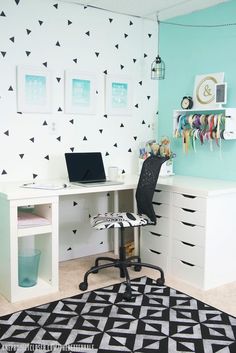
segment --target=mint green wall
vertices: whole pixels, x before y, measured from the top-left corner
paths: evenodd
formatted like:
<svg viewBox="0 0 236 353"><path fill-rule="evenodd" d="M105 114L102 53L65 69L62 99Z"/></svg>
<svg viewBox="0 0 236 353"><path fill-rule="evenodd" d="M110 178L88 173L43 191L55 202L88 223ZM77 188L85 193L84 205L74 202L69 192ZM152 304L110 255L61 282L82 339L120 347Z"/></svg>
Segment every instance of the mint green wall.
<svg viewBox="0 0 236 353"><path fill-rule="evenodd" d="M160 54L166 65L166 79L159 82L159 103L158 136L167 135L172 137L173 125L173 109L181 109L180 104L182 97L186 95L193 96L194 81L196 75L219 72L225 72L225 80L228 84L228 100L227 107L236 107L236 26L229 26L217 28L200 28L173 26L162 23L160 29ZM202 146L197 141L197 152L190 150L187 155L183 151L181 139L172 139L171 145L174 152L176 152L177 156L174 162L174 170L176 174L212 178L231 180L236 180L236 140L226 141L222 141L221 151L213 142L213 151L211 151L208 142ZM169 20L169 22L177 22L183 24L209 25L231 23L236 23L236 2L235 0L204 10L188 15Z"/></svg>

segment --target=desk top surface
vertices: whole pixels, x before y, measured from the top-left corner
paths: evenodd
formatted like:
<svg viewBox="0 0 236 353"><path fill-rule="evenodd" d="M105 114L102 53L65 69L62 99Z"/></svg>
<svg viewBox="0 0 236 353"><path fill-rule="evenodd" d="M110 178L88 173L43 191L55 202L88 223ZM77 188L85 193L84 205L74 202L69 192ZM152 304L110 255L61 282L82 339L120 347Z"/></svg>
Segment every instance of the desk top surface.
<svg viewBox="0 0 236 353"><path fill-rule="evenodd" d="M122 184L112 185L93 186L89 187L79 186L71 184L66 180L50 180L35 182L36 184L45 185L45 189L43 188L30 188L22 187L25 183L21 181L17 182L8 182L0 183L0 196L9 200L20 199L25 199L39 197L44 197L61 196L81 194L86 194L103 192L116 191L124 190L135 189L137 185L138 177L137 175L127 175L122 178ZM57 189L48 189L48 185L54 185Z"/></svg>
<svg viewBox="0 0 236 353"><path fill-rule="evenodd" d="M10 200L34 198L37 197L44 197L61 196L81 194L87 194L103 192L127 190L136 189L138 179L138 175L125 175L123 178L123 184L116 185L96 186L89 187L77 186L69 184L67 180L55 180L45 181L45 185L49 184L53 184L57 186L61 186L62 188L54 190L43 189L25 188L21 187L24 182L4 182L0 183L0 197ZM236 193L236 182L194 177L174 175L176 176L159 177L157 186L163 190L175 192L194 194L204 197L230 193ZM63 183L68 186L63 187ZM40 184L44 184L43 180Z"/></svg>

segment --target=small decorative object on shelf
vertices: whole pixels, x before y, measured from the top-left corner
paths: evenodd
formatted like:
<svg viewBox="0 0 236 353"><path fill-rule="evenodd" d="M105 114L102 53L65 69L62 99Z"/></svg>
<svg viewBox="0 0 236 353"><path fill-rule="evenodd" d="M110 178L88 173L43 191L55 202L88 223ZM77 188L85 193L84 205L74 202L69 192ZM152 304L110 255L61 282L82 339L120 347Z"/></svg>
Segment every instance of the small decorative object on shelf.
<svg viewBox="0 0 236 353"><path fill-rule="evenodd" d="M193 101L192 97L188 96L184 96L182 99L181 104L182 109L192 109L193 105Z"/></svg>
<svg viewBox="0 0 236 353"><path fill-rule="evenodd" d="M166 176L173 175L173 158L177 155L171 151L170 146L170 140L167 136L163 136L160 141L160 143L157 143L155 139L154 139L147 141L146 146L142 148L140 148L139 165L139 173L140 173L142 166L143 161L152 155L156 155L162 157L169 157L169 159L162 165L160 173L160 176Z"/></svg>

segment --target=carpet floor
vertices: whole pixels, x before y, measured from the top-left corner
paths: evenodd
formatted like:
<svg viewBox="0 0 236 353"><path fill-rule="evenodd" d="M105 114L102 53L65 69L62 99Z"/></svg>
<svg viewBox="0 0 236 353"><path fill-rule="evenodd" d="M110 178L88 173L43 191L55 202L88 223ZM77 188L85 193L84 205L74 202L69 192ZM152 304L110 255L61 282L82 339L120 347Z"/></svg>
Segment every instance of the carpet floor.
<svg viewBox="0 0 236 353"><path fill-rule="evenodd" d="M115 284L110 286L49 303L0 317L0 352L28 353L32 352L43 353L75 352L80 353L116 353L120 352L145 353L236 353L236 318L172 288L165 286L157 286L154 280L147 277L142 277L131 281L133 294L132 300L127 302L122 299L122 294L126 288L124 283Z"/></svg>

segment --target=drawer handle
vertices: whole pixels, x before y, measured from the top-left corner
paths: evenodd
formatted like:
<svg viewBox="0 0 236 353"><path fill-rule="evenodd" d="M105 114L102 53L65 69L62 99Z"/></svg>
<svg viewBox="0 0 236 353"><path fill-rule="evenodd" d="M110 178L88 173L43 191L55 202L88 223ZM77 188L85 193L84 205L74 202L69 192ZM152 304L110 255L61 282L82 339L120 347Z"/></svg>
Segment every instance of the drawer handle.
<svg viewBox="0 0 236 353"><path fill-rule="evenodd" d="M181 221L181 223L187 226L194 227L197 225L193 224Z"/></svg>
<svg viewBox="0 0 236 353"><path fill-rule="evenodd" d="M159 237L164 236L162 234L153 232L150 232L151 234Z"/></svg>
<svg viewBox="0 0 236 353"><path fill-rule="evenodd" d="M195 247L196 245L186 242L182 241L180 242L183 243L183 244L191 247Z"/></svg>
<svg viewBox="0 0 236 353"><path fill-rule="evenodd" d="M150 252L160 255L162 253L157 251L156 251L152 249L149 249Z"/></svg>
<svg viewBox="0 0 236 353"><path fill-rule="evenodd" d="M191 267L194 267L195 265L185 261L181 260L180 260L182 263Z"/></svg>
<svg viewBox="0 0 236 353"><path fill-rule="evenodd" d="M182 208L183 211L184 209L184 211L193 213L197 211L195 210L188 209L186 208Z"/></svg>
<svg viewBox="0 0 236 353"><path fill-rule="evenodd" d="M193 195L182 194L183 197L189 198L193 199L197 197Z"/></svg>
<svg viewBox="0 0 236 353"><path fill-rule="evenodd" d="M158 219L162 218L162 216L156 215L156 219L157 217Z"/></svg>
<svg viewBox="0 0 236 353"><path fill-rule="evenodd" d="M161 190L155 189L156 190L154 191L159 193L163 191Z"/></svg>
<svg viewBox="0 0 236 353"><path fill-rule="evenodd" d="M163 203L157 202L151 202L155 205L159 205L158 206L162 204Z"/></svg>

